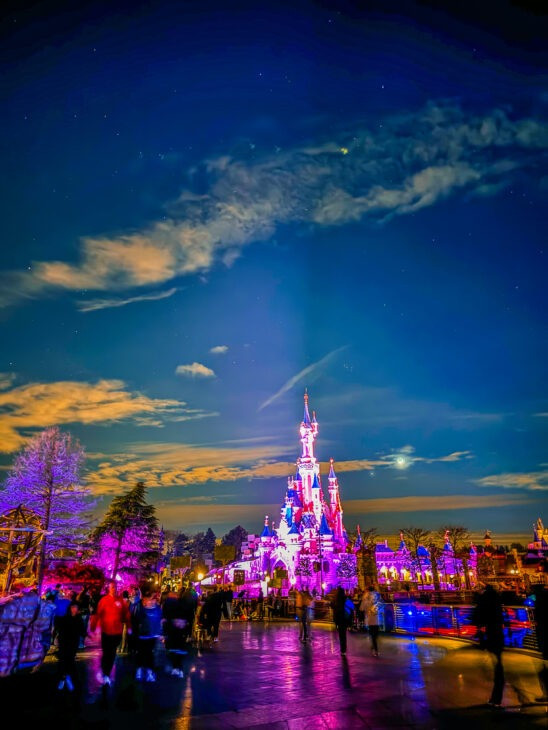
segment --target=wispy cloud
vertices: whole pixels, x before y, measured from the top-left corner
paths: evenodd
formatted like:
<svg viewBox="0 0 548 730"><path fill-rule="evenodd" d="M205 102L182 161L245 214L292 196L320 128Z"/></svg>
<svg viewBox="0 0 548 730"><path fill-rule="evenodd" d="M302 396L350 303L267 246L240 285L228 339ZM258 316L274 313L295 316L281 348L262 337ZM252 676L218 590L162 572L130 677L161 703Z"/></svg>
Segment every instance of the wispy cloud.
<svg viewBox="0 0 548 730"><path fill-rule="evenodd" d="M332 396L321 396L314 399L318 412L329 413L338 425L343 424L348 425L354 423L374 429L393 428L407 429L412 426L420 424L433 431L439 429L470 430L487 425L500 423L507 414L476 411L461 407L457 407L447 402L410 398L401 393L397 388L389 387L380 388L362 386L347 389Z"/></svg>
<svg viewBox="0 0 548 730"><path fill-rule="evenodd" d="M414 464L419 463L433 464L434 463L448 463L475 458L470 450L461 451L455 451L445 455L437 457L432 457L416 456L414 447L409 444L398 449L394 449L390 454L381 456L381 463L399 470L406 470Z"/></svg>
<svg viewBox="0 0 548 730"><path fill-rule="evenodd" d="M543 471L529 472L505 473L491 475L475 480L475 483L481 486L491 486L500 487L504 489L518 489L532 491L548 491L548 470Z"/></svg>
<svg viewBox="0 0 548 730"><path fill-rule="evenodd" d="M343 346L329 353L318 361L308 366L292 377L273 395L268 398L259 406L258 411L262 410L277 400L292 388L298 383L310 378L313 374L320 370L325 366L339 353L346 349L348 346Z"/></svg>
<svg viewBox="0 0 548 730"><path fill-rule="evenodd" d="M208 351L212 354L226 354L227 350L229 349L227 345L221 345L213 347Z"/></svg>
<svg viewBox="0 0 548 730"><path fill-rule="evenodd" d="M525 169L540 168L539 159L548 146L548 125L533 118L517 117L507 110L495 109L479 115L456 104L430 104L417 113L396 115L386 120L382 128L346 127L330 139L255 157L253 162L228 153L196 168L196 179L208 178L209 186L206 194L186 191L168 208L169 218L152 223L141 231L82 239L80 261L76 264L59 261L37 261L29 271L8 273L2 282L0 303L7 303L57 290L118 291L161 284L179 276L206 272L219 262L229 267L247 245L270 237L280 224L311 223L321 226L340 225L366 217L377 222L419 211L460 191L481 195L493 195Z"/></svg>
<svg viewBox="0 0 548 730"><path fill-rule="evenodd" d="M108 308L122 307L134 303L160 300L171 297L177 292L178 288L174 287L164 291L152 292L122 299L116 299L116 298L84 300L77 302L78 309L82 312L88 312Z"/></svg>
<svg viewBox="0 0 548 730"><path fill-rule="evenodd" d="M0 373L0 390L5 390L10 388L15 381L16 377L14 373Z"/></svg>
<svg viewBox="0 0 548 730"><path fill-rule="evenodd" d="M128 391L125 382L118 380L101 380L96 383L69 381L59 381L51 383L32 383L0 392L0 451L11 452L24 445L28 433L35 429L72 423L97 424L129 420L136 425L161 427L166 419L188 417L203 417L205 412L187 408L184 402L172 399L161 399L151 398L142 393Z"/></svg>
<svg viewBox="0 0 548 730"><path fill-rule="evenodd" d="M193 362L192 364L178 365L175 371L175 374L190 377L212 378L216 377L214 371L201 363Z"/></svg>

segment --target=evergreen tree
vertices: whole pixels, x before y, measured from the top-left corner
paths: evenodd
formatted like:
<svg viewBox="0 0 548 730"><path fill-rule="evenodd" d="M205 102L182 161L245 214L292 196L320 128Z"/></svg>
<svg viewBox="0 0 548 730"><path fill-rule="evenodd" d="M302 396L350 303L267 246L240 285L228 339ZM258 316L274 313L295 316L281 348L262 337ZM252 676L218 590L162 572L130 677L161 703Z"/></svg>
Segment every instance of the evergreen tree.
<svg viewBox="0 0 548 730"><path fill-rule="evenodd" d="M159 556L159 542L160 534L154 506L146 503L146 488L143 482L138 482L127 494L114 498L102 521L94 530L92 536L96 563L100 564L109 578L116 579L117 574L124 579L140 580L146 572L156 571Z"/></svg>
<svg viewBox="0 0 548 730"><path fill-rule="evenodd" d="M87 523L86 513L91 507L89 498L90 492L80 484L80 472L84 459L84 450L70 434L61 432L57 427L52 427L32 438L22 452L17 456L4 488L0 493L0 513L22 505L38 515L41 527L45 532L38 555L37 581L40 588L46 559L58 551L76 548L81 540Z"/></svg>
<svg viewBox="0 0 548 730"><path fill-rule="evenodd" d="M210 526L205 534L204 541L204 551L202 552L209 554L213 554L215 549L216 541L216 536Z"/></svg>
<svg viewBox="0 0 548 730"><path fill-rule="evenodd" d="M187 535L183 533L179 533L173 540L173 546L172 550L174 556L180 556L184 554L189 551L189 547L190 539Z"/></svg>
<svg viewBox="0 0 548 730"><path fill-rule="evenodd" d="M204 555L213 555L216 542L216 537L211 528L208 528L207 533L199 532L190 539L188 545L188 549L194 560L202 560Z"/></svg>
<svg viewBox="0 0 548 730"><path fill-rule="evenodd" d="M248 531L243 528L242 526L238 525L230 530L227 534L223 536L222 540L222 544L227 545L231 545L235 547L236 551L236 556L239 557L241 553L241 545L243 541L247 540Z"/></svg>

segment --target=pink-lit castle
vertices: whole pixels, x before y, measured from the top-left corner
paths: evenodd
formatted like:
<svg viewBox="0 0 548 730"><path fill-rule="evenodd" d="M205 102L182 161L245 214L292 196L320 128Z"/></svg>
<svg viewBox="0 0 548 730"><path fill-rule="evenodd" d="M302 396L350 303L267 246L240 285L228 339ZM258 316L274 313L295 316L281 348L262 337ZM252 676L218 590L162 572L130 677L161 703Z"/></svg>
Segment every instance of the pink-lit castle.
<svg viewBox="0 0 548 730"><path fill-rule="evenodd" d="M357 586L356 556L346 550L349 544L343 522L343 511L339 493L339 486L332 459L327 480L328 496L324 493L320 472L320 465L314 453L314 445L319 429L315 414L310 417L307 392L304 396L304 415L299 429L302 451L294 477L289 477L279 523L277 527L266 516L264 528L260 536L254 541L253 554L248 560L237 561L228 568L231 580L235 579L235 571L245 571L245 585L259 584L264 592L270 587L280 587L285 594L291 587L305 587L318 594L325 594L338 585L351 589Z"/></svg>

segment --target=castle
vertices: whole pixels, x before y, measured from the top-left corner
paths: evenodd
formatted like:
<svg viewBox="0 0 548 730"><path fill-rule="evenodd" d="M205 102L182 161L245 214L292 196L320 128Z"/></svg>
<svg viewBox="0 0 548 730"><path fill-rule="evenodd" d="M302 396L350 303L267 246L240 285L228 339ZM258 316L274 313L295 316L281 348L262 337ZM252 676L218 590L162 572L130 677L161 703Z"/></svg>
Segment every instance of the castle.
<svg viewBox="0 0 548 730"><path fill-rule="evenodd" d="M327 497L322 486L320 466L314 452L315 441L320 429L314 411L311 419L308 404L308 393L304 394L304 414L299 430L302 452L297 461L296 475L289 478L277 528L266 516L263 530L257 540L249 535L249 557L227 566L227 579L253 589L260 586L265 594L269 588L280 589L284 595L292 588L306 588L316 594L326 594L339 584L350 590L357 586L356 556L350 549L343 522L343 511L339 491L339 486L332 458L327 479Z"/></svg>

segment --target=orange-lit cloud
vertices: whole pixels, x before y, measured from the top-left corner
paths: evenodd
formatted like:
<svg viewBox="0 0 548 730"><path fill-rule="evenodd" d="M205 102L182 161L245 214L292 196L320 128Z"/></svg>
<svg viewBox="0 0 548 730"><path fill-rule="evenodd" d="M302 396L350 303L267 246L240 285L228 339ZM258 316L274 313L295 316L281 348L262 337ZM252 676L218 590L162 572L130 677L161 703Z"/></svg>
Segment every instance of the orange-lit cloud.
<svg viewBox="0 0 548 730"><path fill-rule="evenodd" d="M31 430L44 428L53 425L60 425L73 423L92 424L109 423L128 419L137 425L162 426L164 418L198 418L209 414L187 408L185 403L172 399L155 399L138 392L128 391L124 382L119 380L101 380L96 383L72 381L59 381L51 383L33 383L0 391L0 408L2 415L0 422L0 451L11 452L23 446Z"/></svg>
<svg viewBox="0 0 548 730"><path fill-rule="evenodd" d="M250 446L248 441L241 444L198 445L166 443L133 445L128 453L110 456L104 455L97 459L97 465L90 469L87 479L94 492L110 494L118 493L137 480L142 480L150 487L186 486L242 480L277 478L282 479L295 474L295 462L284 458L291 450L261 441ZM336 462L334 466L338 475L348 472L369 472L377 468L390 467L392 462L382 459L360 459ZM424 461L457 461L461 452ZM324 481L329 470L330 462L321 462L320 468Z"/></svg>

